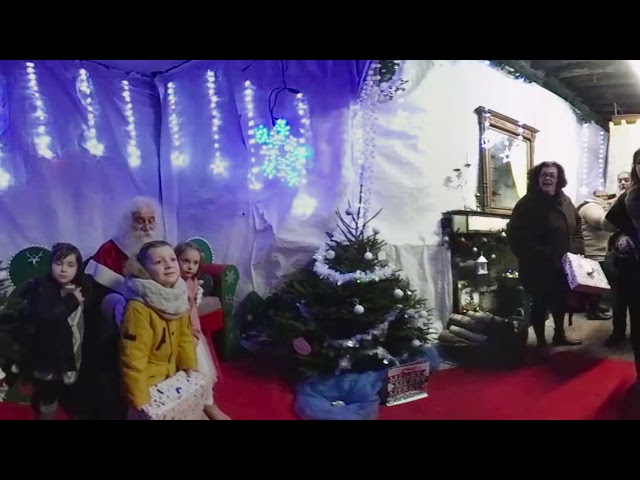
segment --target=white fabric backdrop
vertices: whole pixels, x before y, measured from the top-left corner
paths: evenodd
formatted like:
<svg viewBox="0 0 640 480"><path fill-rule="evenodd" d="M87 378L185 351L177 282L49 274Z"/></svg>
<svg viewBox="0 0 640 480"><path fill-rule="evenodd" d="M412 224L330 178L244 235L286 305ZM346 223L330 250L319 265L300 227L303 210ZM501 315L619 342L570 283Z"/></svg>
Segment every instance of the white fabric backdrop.
<svg viewBox="0 0 640 480"><path fill-rule="evenodd" d="M439 224L443 212L475 205L479 171L479 128L475 109L481 105L514 118L540 130L535 143L535 163L553 159L564 165L569 183L565 191L571 198L576 199L578 169L581 163L581 124L568 104L557 96L537 85L518 81L478 61L412 61L406 61L402 76L409 80L403 104L395 101L381 104L377 114L377 149L372 182L372 208L383 207L382 213L373 223L382 230L389 245L389 254L407 274L409 278L430 301L442 320L447 320L452 305L451 288L450 252L440 245L441 238ZM467 182L462 191L456 187L455 168L462 168ZM468 170L462 166L467 162L472 165Z"/></svg>

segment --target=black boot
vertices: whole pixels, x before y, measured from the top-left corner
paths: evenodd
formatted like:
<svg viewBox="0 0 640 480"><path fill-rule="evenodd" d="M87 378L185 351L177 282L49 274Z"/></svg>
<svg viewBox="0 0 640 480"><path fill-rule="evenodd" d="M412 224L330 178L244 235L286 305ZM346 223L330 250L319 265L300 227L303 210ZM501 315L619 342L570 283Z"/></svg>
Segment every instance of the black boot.
<svg viewBox="0 0 640 480"><path fill-rule="evenodd" d="M609 348L620 346L624 344L626 340L626 332L617 332L615 331L605 340L604 345Z"/></svg>
<svg viewBox="0 0 640 480"><path fill-rule="evenodd" d="M568 339L565 334L564 327L563 323L556 322L553 339L552 340L552 344L555 346L577 346L582 344L581 340Z"/></svg>
<svg viewBox="0 0 640 480"><path fill-rule="evenodd" d="M603 311L597 308L591 308L587 310L585 315L588 320L608 320L612 318L612 317L611 313L607 311Z"/></svg>
<svg viewBox="0 0 640 480"><path fill-rule="evenodd" d="M582 340L571 340L566 337L564 327L564 323L565 313L561 311L559 312L553 313L554 325L554 335L552 340L553 346L577 346L582 344Z"/></svg>
<svg viewBox="0 0 640 480"><path fill-rule="evenodd" d="M50 405L40 405L40 407L37 416L37 420L55 420L58 407L57 403Z"/></svg>
<svg viewBox="0 0 640 480"><path fill-rule="evenodd" d="M534 324L533 327L534 333L536 337L537 345L537 347L546 347L547 343L545 333L545 326L544 322L541 324Z"/></svg>
<svg viewBox="0 0 640 480"><path fill-rule="evenodd" d="M568 339L565 335L563 331L561 334L555 333L552 342L554 346L578 346L582 344L582 340L578 340Z"/></svg>
<svg viewBox="0 0 640 480"><path fill-rule="evenodd" d="M585 315L587 319L592 320L605 320L610 319L612 315L610 313L607 309L600 306L601 299L598 296L589 302Z"/></svg>

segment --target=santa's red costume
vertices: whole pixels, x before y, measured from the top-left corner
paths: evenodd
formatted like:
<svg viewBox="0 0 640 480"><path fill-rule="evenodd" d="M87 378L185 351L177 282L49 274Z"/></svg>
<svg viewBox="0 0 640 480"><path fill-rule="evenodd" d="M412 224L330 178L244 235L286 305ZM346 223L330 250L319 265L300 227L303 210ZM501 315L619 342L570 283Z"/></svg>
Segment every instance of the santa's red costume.
<svg viewBox="0 0 640 480"><path fill-rule="evenodd" d="M92 275L95 280L102 285L116 292L122 293L122 287L124 279L124 267L129 257L117 243L112 239L102 245L88 263L85 272Z"/></svg>
<svg viewBox="0 0 640 480"><path fill-rule="evenodd" d="M85 269L85 273L91 275L97 284L94 293L94 297L104 318L115 321L120 326L126 304L123 295L123 290L125 271L125 266L128 260L135 257L145 243L156 240L164 240L164 231L161 206L152 198L144 197L135 197L130 203L123 216L118 234L100 246L96 253L90 259ZM203 290L199 287L196 299L197 304L201 302Z"/></svg>

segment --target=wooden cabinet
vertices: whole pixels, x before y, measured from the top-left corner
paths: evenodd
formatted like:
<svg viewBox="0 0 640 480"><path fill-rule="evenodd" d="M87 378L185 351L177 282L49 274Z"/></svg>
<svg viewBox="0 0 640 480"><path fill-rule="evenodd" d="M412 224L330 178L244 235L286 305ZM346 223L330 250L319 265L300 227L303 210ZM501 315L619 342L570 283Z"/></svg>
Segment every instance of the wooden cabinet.
<svg viewBox="0 0 640 480"><path fill-rule="evenodd" d="M510 215L464 210L444 212L441 222L443 243L449 246L451 253L451 263L453 287L453 312L458 313L469 311L488 311L499 316L509 316L522 302L517 300L522 296L522 290L517 279L517 260L509 248L505 232ZM482 274L482 262L487 261L486 274Z"/></svg>

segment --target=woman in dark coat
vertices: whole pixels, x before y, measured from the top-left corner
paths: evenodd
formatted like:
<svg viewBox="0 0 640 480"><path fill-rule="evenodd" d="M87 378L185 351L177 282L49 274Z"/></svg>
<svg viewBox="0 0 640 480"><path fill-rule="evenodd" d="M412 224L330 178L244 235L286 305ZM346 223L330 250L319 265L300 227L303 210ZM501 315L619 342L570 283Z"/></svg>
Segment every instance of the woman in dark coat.
<svg viewBox="0 0 640 480"><path fill-rule="evenodd" d="M562 264L562 257L568 252L576 254L584 254L584 244L581 228L581 219L572 201L562 190L568 184L563 167L555 162L543 162L529 171L527 192L515 205L507 230L507 235L510 246L519 261L519 276L522 286L532 297L531 320L539 347L547 346L545 334L545 324L548 310L553 315L555 330L552 344L559 346L572 346L581 344L580 340L571 340L566 337L564 327L564 319L566 311L566 297L569 290Z"/></svg>
<svg viewBox="0 0 640 480"><path fill-rule="evenodd" d="M633 154L633 163L631 171L631 185L618 198L606 215L605 219L616 228L616 232L610 237L609 246L614 255L613 260L617 274L616 281L618 293L628 306L629 312L630 336L636 367L636 375L640 374L640 296L637 291L640 284L640 238L639 234L640 224L640 149ZM624 339L624 332L613 332L619 335ZM636 381L636 390L640 389L640 382Z"/></svg>

